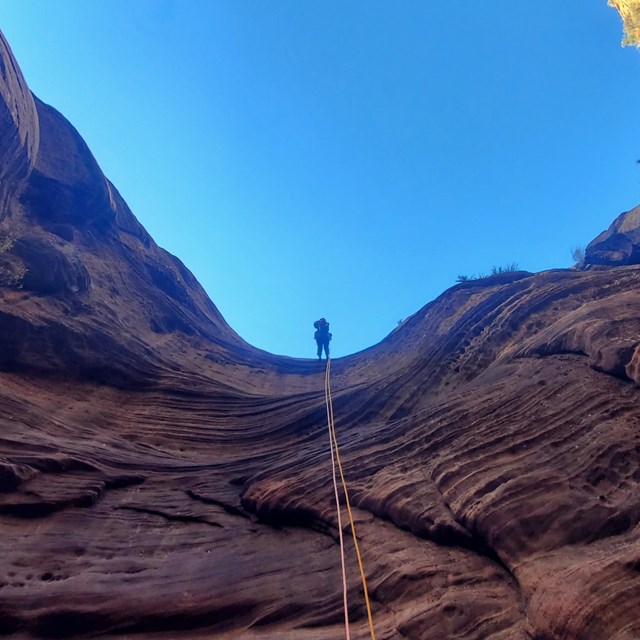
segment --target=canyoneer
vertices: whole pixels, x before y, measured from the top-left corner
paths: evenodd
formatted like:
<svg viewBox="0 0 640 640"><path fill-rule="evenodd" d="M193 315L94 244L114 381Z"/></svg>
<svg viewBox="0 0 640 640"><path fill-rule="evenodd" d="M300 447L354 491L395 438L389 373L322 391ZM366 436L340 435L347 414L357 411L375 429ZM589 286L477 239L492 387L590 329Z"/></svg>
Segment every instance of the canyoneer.
<svg viewBox="0 0 640 640"><path fill-rule="evenodd" d="M329 357L329 343L333 335L329 331L329 324L324 317L320 319L314 322L314 327L316 330L314 335L317 345L317 356L320 361L322 358L322 354L323 348L327 360Z"/></svg>

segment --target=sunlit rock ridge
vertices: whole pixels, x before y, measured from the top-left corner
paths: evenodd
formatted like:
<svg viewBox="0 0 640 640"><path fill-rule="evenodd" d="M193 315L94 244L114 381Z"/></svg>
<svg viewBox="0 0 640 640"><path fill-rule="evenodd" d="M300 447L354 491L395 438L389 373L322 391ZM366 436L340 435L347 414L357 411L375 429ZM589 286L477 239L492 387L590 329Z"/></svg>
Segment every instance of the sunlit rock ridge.
<svg viewBox="0 0 640 640"><path fill-rule="evenodd" d="M5 40L0 42L0 632L21 639L69 637L312 640L344 637L340 567L323 388L324 367L315 361L277 357L251 347L233 332L183 263L155 245L101 170L81 137L63 116L31 94ZM640 456L640 300L636 208L590 245L580 269L510 273L456 285L415 313L381 343L332 364L336 424L371 596L377 637L386 640L628 640L640 638ZM368 638L364 603L351 544L347 559L352 637Z"/></svg>

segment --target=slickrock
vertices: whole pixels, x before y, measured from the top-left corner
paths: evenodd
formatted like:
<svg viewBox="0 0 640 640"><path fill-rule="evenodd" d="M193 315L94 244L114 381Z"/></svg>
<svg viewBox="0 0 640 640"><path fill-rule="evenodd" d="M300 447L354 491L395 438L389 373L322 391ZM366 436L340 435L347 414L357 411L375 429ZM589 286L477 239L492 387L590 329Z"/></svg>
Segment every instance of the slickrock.
<svg viewBox="0 0 640 640"><path fill-rule="evenodd" d="M155 245L101 171L81 137L59 113L31 96L6 43L0 39L0 195L0 489L0 632L21 639L101 636L116 639L329 640L343 635L341 576L323 388L324 367L317 362L275 356L251 347L235 334L182 263ZM640 637L640 431L637 385L640 381L640 265L533 273L519 272L458 284L414 314L377 346L331 363L336 425L369 586L378 638L386 640L631 640ZM348 545L348 586L353 638L368 638L366 615L353 547Z"/></svg>

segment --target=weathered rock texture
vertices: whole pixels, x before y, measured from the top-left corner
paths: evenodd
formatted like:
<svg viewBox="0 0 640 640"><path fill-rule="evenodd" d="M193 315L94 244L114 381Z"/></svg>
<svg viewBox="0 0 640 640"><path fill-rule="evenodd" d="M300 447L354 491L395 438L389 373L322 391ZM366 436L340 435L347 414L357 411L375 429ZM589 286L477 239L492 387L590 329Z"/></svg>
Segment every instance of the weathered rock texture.
<svg viewBox="0 0 640 640"><path fill-rule="evenodd" d="M0 632L20 639L68 637L317 640L341 637L340 569L323 391L324 368L316 362L278 357L251 348L230 329L185 266L154 244L99 168L80 136L58 112L31 97L6 44L2 40L0 162L3 194L0 311ZM630 640L640 638L640 420L637 385L640 381L640 266L509 275L457 285L415 314L376 347L333 363L334 410L380 639L463 640ZM369 637L354 556L350 549L348 578L354 638Z"/></svg>

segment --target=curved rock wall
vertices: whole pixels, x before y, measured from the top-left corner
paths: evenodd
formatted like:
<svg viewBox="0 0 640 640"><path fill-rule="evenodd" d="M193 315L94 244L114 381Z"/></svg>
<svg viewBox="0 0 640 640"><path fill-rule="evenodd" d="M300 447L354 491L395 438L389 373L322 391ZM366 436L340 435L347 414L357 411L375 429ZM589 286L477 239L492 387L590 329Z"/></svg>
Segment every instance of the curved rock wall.
<svg viewBox="0 0 640 640"><path fill-rule="evenodd" d="M0 32L0 220L5 214L10 198L22 185L30 173L37 156L39 144L39 124L34 101L20 70L3 35Z"/></svg>
<svg viewBox="0 0 640 640"><path fill-rule="evenodd" d="M0 287L6 304L0 316L0 330L5 336L15 331L11 345L0 356L0 368L15 370L29 368L108 380L131 380L131 369L150 382L157 380L158 359L148 343L162 344L169 354L184 351L183 343L204 338L215 341L217 356L208 347L201 353L223 361L231 347L244 352L246 361L260 356L258 351L249 347L228 326L197 281L180 261L157 246L144 230L113 185L106 178L81 136L59 112L32 96L5 40L0 38ZM91 353L82 345L91 345Z"/></svg>
<svg viewBox="0 0 640 640"><path fill-rule="evenodd" d="M380 638L424 640L515 639L596 640L639 637L640 442L636 386L617 365L608 372L590 356L611 344L637 344L640 297L635 291L639 267L614 270L553 272L531 275L506 284L458 285L428 305L378 346L332 364L336 423ZM340 634L340 571L323 392L324 368L315 361L216 362L201 356L198 340L171 361L158 350L156 387L137 386L134 367L117 388L39 375L37 370L1 374L0 529L7 586L0 588L0 625L34 637L97 633L113 637L162 631L172 638L330 638ZM366 620L353 551L349 546L348 577L353 633L366 634ZM67 345L86 364L99 348L80 333ZM48 331L34 324L25 331Z"/></svg>
<svg viewBox="0 0 640 640"><path fill-rule="evenodd" d="M116 203L113 198L107 181L83 139L66 119L57 111L36 98L35 102L40 126L40 145L33 171L22 199L33 214L36 221L45 226L70 224L75 227L90 225L107 229L114 224Z"/></svg>

